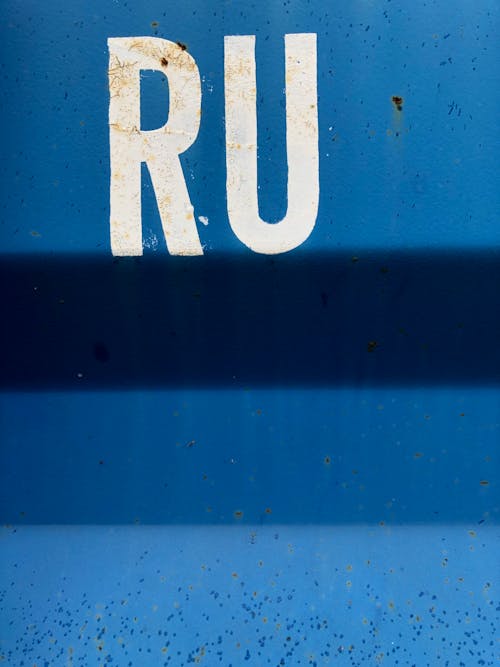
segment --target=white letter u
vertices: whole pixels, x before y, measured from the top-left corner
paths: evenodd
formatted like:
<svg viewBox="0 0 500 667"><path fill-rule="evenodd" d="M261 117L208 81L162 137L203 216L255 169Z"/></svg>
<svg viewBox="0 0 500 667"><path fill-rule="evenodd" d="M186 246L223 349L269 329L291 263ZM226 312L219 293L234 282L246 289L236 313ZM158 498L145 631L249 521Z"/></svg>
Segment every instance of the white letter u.
<svg viewBox="0 0 500 667"><path fill-rule="evenodd" d="M264 254L275 254L289 251L297 247L307 239L315 226L319 200L319 180L316 34L285 34L286 88L286 138L288 169L288 198L287 213L281 221L272 224L262 220L259 215L257 185L257 136L255 36L226 36L224 42L227 197L229 221L236 236L253 251Z"/></svg>

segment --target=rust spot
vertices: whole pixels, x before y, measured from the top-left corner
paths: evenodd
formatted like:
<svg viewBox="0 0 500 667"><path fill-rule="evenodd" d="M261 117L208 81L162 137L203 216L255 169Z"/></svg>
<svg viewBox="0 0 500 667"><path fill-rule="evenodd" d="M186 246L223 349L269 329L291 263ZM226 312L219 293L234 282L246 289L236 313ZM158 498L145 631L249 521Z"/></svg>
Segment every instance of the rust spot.
<svg viewBox="0 0 500 667"><path fill-rule="evenodd" d="M378 346L378 342L376 341L369 341L367 345L367 351L369 352L373 352Z"/></svg>
<svg viewBox="0 0 500 667"><path fill-rule="evenodd" d="M179 41L175 43L177 44L177 45L181 50L186 51L187 49L187 45Z"/></svg>
<svg viewBox="0 0 500 667"><path fill-rule="evenodd" d="M268 507L265 509L265 513L269 515L270 514L272 513L272 509Z"/></svg>
<svg viewBox="0 0 500 667"><path fill-rule="evenodd" d="M153 28L157 28L159 26L159 22L157 21L152 21L151 23L151 27Z"/></svg>
<svg viewBox="0 0 500 667"><path fill-rule="evenodd" d="M420 458L424 455L420 452L416 452L414 455L414 458Z"/></svg>
<svg viewBox="0 0 500 667"><path fill-rule="evenodd" d="M167 67L168 65L168 60L164 57L163 57L160 59L160 63L163 67Z"/></svg>
<svg viewBox="0 0 500 667"><path fill-rule="evenodd" d="M404 102L403 98L400 96L395 95L391 97L392 101L398 111L402 111L403 106Z"/></svg>

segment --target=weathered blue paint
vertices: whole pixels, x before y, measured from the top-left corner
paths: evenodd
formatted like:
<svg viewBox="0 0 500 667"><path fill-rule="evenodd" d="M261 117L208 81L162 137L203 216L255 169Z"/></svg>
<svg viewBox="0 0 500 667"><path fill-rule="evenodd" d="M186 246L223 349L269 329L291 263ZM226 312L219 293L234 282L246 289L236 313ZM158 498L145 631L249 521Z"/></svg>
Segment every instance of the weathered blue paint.
<svg viewBox="0 0 500 667"><path fill-rule="evenodd" d="M426 526L395 527L275 526L248 530L241 527L22 527L6 532L3 549L5 590L2 604L10 612L4 626L6 664L33 665L186 665L199 663L213 665L380 665L493 665L497 624L495 571L499 562L494 529L480 526L472 536L462 527Z"/></svg>
<svg viewBox="0 0 500 667"><path fill-rule="evenodd" d="M497 170L495 3L343 2L331 7L319 2L146 3L114 2L4 2L2 20L3 141L1 238L2 286L0 457L1 550L0 555L0 658L6 665L235 665L494 665L498 612L498 482L500 331L497 288L500 283ZM206 256L193 258L167 256L148 173L143 173L144 258L113 260L109 247L108 37L150 34L186 44L202 75L202 121L198 139L181 158L196 215L209 219L197 225ZM297 251L272 258L253 255L230 231L225 202L223 36L256 34L259 114L259 175L262 217L277 221L285 213L283 34L317 32L320 151L320 211L313 234ZM163 78L150 74L142 80L143 129L164 124L168 93ZM393 94L405 98L400 112L391 101Z"/></svg>

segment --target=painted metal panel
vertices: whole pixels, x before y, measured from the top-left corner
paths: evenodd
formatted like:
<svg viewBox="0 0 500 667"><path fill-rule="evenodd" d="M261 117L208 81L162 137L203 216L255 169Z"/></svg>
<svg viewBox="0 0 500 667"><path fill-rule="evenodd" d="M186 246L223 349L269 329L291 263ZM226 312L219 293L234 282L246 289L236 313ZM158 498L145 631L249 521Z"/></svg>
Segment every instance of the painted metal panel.
<svg viewBox="0 0 500 667"><path fill-rule="evenodd" d="M1 236L0 511L1 516L0 661L7 665L267 665L494 665L498 620L499 306L498 86L495 2L393 2L197 2L7 2L2 12L3 147ZM132 139L113 144L124 127Z"/></svg>

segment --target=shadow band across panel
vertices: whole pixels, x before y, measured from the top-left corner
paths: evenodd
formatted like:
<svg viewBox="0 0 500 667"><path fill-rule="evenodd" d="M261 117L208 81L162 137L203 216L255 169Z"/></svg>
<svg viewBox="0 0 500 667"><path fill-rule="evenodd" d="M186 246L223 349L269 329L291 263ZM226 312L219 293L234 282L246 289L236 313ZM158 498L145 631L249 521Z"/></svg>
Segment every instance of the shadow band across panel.
<svg viewBox="0 0 500 667"><path fill-rule="evenodd" d="M1 329L1 388L5 390L84 389L184 387L281 386L347 386L443 384L497 384L500 377L500 253L496 251L384 252L357 250L310 255L298 252L274 257L245 254L207 255L195 258L171 257L114 258L101 256L2 256L0 296L4 317Z"/></svg>

